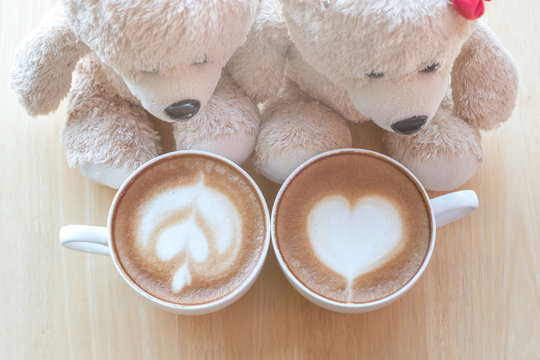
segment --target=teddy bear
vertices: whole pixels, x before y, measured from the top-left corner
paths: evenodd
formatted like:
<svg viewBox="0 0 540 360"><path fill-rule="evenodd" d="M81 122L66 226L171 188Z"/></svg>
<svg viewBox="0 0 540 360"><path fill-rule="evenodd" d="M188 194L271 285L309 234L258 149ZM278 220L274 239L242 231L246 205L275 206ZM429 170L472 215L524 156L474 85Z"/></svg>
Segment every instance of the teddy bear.
<svg viewBox="0 0 540 360"><path fill-rule="evenodd" d="M120 0L62 0L62 2L19 47L11 75L11 84L21 103L32 116L53 112L67 94L67 119L63 132L63 139L69 164L79 169L82 174L102 184L116 189L141 164L159 155L164 151L156 124L169 122L176 149L191 149L213 152L241 164L253 153L260 123L260 115L257 104L278 91L286 61L268 54L264 44L271 44L280 31L271 31L277 7L275 1L243 0L200 1L178 0L150 1ZM257 51L240 50L244 45ZM233 75L243 81L239 84L233 80ZM265 69L278 69L276 74ZM248 36L252 28L258 31Z"/></svg>
<svg viewBox="0 0 540 360"><path fill-rule="evenodd" d="M279 94L266 104L254 156L257 169L268 178L280 183L300 164L316 154L333 149L352 147L352 138L349 124L372 121L384 130L384 143L390 156L407 166L429 190L444 191L455 189L465 183L476 171L483 157L480 130L491 130L510 117L515 104L519 82L517 68L511 57L485 23L477 20L484 10L482 0L425 0L412 1L391 0L281 0L281 22L276 22L276 33L283 33L283 26L289 30L281 41L289 43L281 54L287 58L286 78Z"/></svg>

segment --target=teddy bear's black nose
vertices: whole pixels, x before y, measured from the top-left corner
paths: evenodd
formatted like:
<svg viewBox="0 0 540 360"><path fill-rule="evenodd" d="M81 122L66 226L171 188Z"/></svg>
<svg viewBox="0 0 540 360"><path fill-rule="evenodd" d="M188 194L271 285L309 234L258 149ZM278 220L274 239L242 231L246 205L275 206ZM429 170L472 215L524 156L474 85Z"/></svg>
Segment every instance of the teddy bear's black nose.
<svg viewBox="0 0 540 360"><path fill-rule="evenodd" d="M185 100L177 102L169 106L164 110L167 115L172 119L178 121L185 121L191 118L196 115L200 108L200 101L191 99L189 100Z"/></svg>
<svg viewBox="0 0 540 360"><path fill-rule="evenodd" d="M414 116L404 120L401 120L391 125L391 128L397 133L407 135L413 134L419 131L423 127L427 120L427 116L421 115L423 116Z"/></svg>

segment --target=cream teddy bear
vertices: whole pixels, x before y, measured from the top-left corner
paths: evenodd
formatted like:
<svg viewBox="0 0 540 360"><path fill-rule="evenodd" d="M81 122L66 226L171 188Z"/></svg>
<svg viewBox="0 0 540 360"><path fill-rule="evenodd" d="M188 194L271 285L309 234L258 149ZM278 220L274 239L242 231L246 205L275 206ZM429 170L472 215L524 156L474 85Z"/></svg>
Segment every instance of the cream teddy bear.
<svg viewBox="0 0 540 360"><path fill-rule="evenodd" d="M289 35L279 41L290 41L283 54L287 59L286 81L278 97L268 103L262 115L263 119L255 152L256 165L262 174L280 183L301 163L316 154L336 148L350 147L352 143L348 122L358 123L371 120L387 131L385 141L389 154L412 170L429 190L449 190L460 186L474 174L482 158L482 153L479 130L493 129L510 116L514 107L518 85L518 75L516 66L508 53L484 23L465 19L448 0L422 0L414 1L392 0L282 0L283 21L276 24L276 33L282 33L285 24Z"/></svg>
<svg viewBox="0 0 540 360"><path fill-rule="evenodd" d="M171 123L177 149L194 149L214 152L241 164L253 152L260 123L260 116L256 103L277 92L281 77L264 81L273 76L266 70L265 61L274 61L261 44L271 43L275 33L264 30L272 27L272 17L267 16L268 6L257 0L188 1L184 0L144 1L126 0L63 0L61 5L19 46L10 82L20 101L32 116L54 111L68 93L67 118L63 138L69 164L78 168L83 174L100 183L117 188L129 174L144 162L162 153L162 147L155 123L156 119ZM252 26L258 33L249 37L252 44L246 46L259 49L257 53L236 55L234 64L249 61L252 68L232 65L230 70L223 69L244 43ZM271 64L270 68L283 72L285 60L277 59L282 65ZM243 87L231 79L231 74L243 80ZM251 70L254 66L259 69L260 81Z"/></svg>

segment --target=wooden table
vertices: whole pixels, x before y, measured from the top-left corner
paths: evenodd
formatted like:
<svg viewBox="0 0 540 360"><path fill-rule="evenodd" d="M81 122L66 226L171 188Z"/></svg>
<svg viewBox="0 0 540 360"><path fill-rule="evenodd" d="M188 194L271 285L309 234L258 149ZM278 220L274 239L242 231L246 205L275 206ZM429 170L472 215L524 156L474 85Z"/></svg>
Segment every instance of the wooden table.
<svg viewBox="0 0 540 360"><path fill-rule="evenodd" d="M398 302L376 312L357 315L345 315L322 310L297 294L284 278L271 251L259 280L242 299L227 309L207 316L191 317L176 316L159 310L146 303L127 286L116 272L110 258L66 250L58 244L58 235L61 225L73 223L104 225L114 191L89 181L67 166L60 138L65 114L63 105L55 114L34 119L25 114L10 90L7 79L16 44L34 27L53 1L26 0L21 2L0 0L0 152L2 173L0 177L0 242L0 359L123 359L291 358L322 359L540 359L540 125L540 50L539 1L521 0L519 9L512 0L488 3L488 22L516 59L522 73L522 83L516 109L511 119L499 129L484 135L485 162L474 178L463 187L477 191L481 204L480 209L470 217L441 229L432 262L418 284ZM277 188L257 177L268 198L272 200ZM368 131L379 131L368 125Z"/></svg>

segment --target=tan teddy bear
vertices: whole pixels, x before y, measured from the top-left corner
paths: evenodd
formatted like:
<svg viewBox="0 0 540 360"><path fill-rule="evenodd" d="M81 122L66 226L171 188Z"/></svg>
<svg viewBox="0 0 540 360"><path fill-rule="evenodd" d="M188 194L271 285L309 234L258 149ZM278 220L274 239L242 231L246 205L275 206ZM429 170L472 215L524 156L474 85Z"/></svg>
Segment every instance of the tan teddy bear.
<svg viewBox="0 0 540 360"><path fill-rule="evenodd" d="M313 155L332 149L350 147L352 143L348 122L358 123L371 120L388 132L384 139L390 155L410 168L429 190L449 190L460 186L474 174L482 158L479 130L493 129L510 116L514 107L518 85L518 73L513 60L486 25L478 21L467 20L446 0L422 0L414 1L392 0L282 0L284 22L276 24L276 33L283 33L282 27L286 24L290 36L286 54L288 65L286 72L287 80L279 96L271 101L265 109L255 155L256 164L264 175L277 182L283 181L295 167Z"/></svg>
<svg viewBox="0 0 540 360"><path fill-rule="evenodd" d="M68 115L63 137L69 163L91 179L114 188L118 187L129 174L144 162L162 153L162 147L155 123L156 119L171 123L177 149L193 149L211 151L241 164L253 152L259 127L260 118L256 103L276 93L282 78L271 74L283 72L285 61L266 54L263 44L272 42L273 33L269 32L273 19L267 5L256 0L189 1L185 0L143 1L127 0L63 0L60 6L20 45L12 73L12 86L30 115L44 114L55 110L68 93ZM230 59L245 41L252 26L258 33L250 36L251 48L258 48L258 52L235 57L235 64L248 61L252 67L231 66L231 70L223 70ZM242 87L233 81L230 75L244 79ZM277 66L278 72L264 71ZM267 66L266 61L282 63Z"/></svg>

